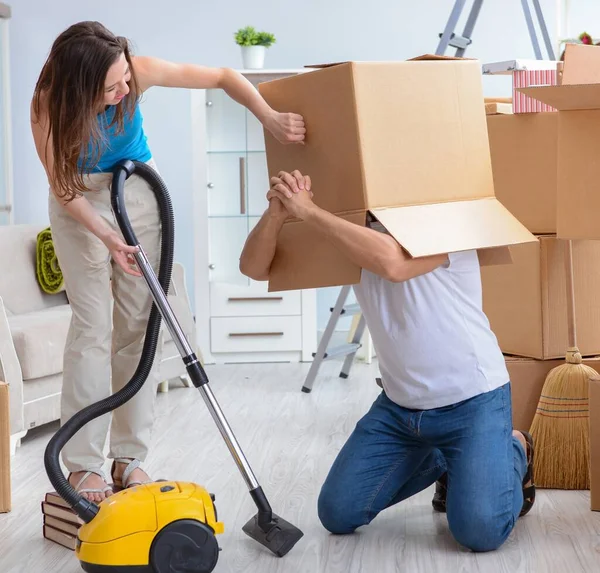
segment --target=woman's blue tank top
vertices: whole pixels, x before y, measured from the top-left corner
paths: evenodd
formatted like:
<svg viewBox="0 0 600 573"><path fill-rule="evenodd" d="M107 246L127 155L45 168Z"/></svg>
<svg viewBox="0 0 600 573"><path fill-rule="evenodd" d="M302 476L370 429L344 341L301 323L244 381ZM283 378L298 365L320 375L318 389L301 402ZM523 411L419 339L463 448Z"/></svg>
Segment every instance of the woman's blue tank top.
<svg viewBox="0 0 600 573"><path fill-rule="evenodd" d="M92 170L86 168L85 172L110 172L118 161L125 159L146 162L152 157L143 128L143 119L138 102L135 107L133 118L125 111L124 118L124 130L117 135L117 124L111 125L117 106L111 105L105 112L98 115L98 122L106 141L100 143L100 155L98 163ZM90 144L90 154L92 149Z"/></svg>

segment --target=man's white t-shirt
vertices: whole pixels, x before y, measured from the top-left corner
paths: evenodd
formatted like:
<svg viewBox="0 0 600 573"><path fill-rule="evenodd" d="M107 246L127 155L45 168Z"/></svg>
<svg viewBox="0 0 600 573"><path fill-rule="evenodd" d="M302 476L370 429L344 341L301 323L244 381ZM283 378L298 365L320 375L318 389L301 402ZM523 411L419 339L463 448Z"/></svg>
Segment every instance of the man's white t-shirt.
<svg viewBox="0 0 600 573"><path fill-rule="evenodd" d="M354 289L370 332L377 353L383 386L388 397L397 404L406 408L424 410L447 406L495 389L510 382L503 355L482 308L482 291L479 261L476 250L449 254L449 262L428 273L400 283L393 283L363 269L361 281Z"/></svg>

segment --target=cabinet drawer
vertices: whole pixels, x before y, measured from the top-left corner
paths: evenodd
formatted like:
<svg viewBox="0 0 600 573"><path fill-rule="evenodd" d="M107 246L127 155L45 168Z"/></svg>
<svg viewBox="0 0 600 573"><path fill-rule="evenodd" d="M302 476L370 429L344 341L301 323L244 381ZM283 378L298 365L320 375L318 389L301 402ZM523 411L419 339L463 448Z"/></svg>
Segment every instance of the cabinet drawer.
<svg viewBox="0 0 600 573"><path fill-rule="evenodd" d="M212 353L233 352L269 352L302 350L301 316L277 316L271 317L211 318L211 349Z"/></svg>
<svg viewBox="0 0 600 573"><path fill-rule="evenodd" d="M300 315L302 310L301 303L301 291L287 291L279 293L269 293L267 282L253 282L248 286L218 283L210 283L210 298L211 316L220 317L238 316L242 317L249 316L265 316Z"/></svg>

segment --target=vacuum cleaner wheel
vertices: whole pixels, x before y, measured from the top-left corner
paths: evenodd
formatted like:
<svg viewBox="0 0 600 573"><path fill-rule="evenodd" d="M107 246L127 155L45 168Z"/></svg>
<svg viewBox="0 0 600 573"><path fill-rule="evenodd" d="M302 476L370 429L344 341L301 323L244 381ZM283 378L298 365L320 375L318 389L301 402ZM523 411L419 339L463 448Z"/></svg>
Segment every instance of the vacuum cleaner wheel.
<svg viewBox="0 0 600 573"><path fill-rule="evenodd" d="M200 521L188 519L173 521L163 528L157 535L153 541L150 552L150 563L156 573L209 573L213 571L217 563L219 552L218 542L211 528Z"/></svg>

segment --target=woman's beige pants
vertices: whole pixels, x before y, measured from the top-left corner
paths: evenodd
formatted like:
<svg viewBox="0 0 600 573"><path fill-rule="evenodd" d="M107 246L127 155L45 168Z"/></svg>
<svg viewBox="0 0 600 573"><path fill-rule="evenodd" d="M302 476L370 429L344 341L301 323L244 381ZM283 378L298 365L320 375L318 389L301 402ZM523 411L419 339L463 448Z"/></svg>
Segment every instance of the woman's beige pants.
<svg viewBox="0 0 600 573"><path fill-rule="evenodd" d="M86 406L107 397L110 393L118 391L130 380L139 362L152 301L145 279L127 274L112 260L106 246L94 235L67 213L50 192L49 211L53 241L65 282L66 293L73 313L64 353L61 424ZM63 450L63 462L69 471L100 470L104 462L103 452L110 424L109 458L135 458L144 462L150 443L158 378L157 366L160 362L162 343L161 334L152 371L141 390L128 402L113 412L105 415L90 422L75 434ZM145 181L134 174L126 182L124 191L127 213L134 231L156 273L160 256L160 219L154 193ZM89 174L85 185L91 190L84 195L99 214L121 235L112 211L110 197L111 174Z"/></svg>

